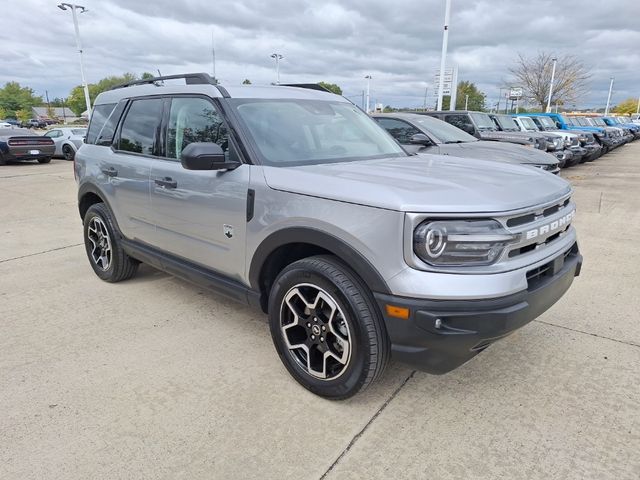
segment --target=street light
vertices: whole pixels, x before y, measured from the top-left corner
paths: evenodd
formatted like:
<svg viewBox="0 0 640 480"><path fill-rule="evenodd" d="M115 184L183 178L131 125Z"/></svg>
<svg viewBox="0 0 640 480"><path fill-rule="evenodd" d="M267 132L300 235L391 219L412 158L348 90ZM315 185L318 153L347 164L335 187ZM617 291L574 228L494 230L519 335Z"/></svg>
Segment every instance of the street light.
<svg viewBox="0 0 640 480"><path fill-rule="evenodd" d="M445 9L445 16L443 36L443 40L441 56L440 71L439 84L438 91L437 110L441 112L443 105L444 82L445 66L448 42L449 22L450 18L451 0L446 0ZM453 84L451 88L457 88Z"/></svg>
<svg viewBox="0 0 640 480"><path fill-rule="evenodd" d="M467 93L465 96L465 111L469 110L468 109L468 104L469 96Z"/></svg>
<svg viewBox="0 0 640 480"><path fill-rule="evenodd" d="M80 10L80 13L84 13L88 10L83 6L67 3L62 3L57 5L61 10L65 11L69 8L71 10L74 24L76 43L80 58L80 66L82 83L84 91L87 113L90 117L91 111L91 107L88 86L85 78L83 62L83 52L81 44L79 29L76 10Z"/></svg>
<svg viewBox="0 0 640 480"><path fill-rule="evenodd" d="M371 74L364 77L366 79L367 79L366 99L366 113L369 114L370 112L370 82L372 78Z"/></svg>
<svg viewBox="0 0 640 480"><path fill-rule="evenodd" d="M276 84L280 84L279 65L279 61L284 58L283 55L277 53L273 53L270 57L275 59L276 73L277 80Z"/></svg>
<svg viewBox="0 0 640 480"><path fill-rule="evenodd" d="M547 104L546 113L550 113L551 111L551 102L553 90L554 81L556 68L557 58L553 57L552 60L553 63L551 80L550 85L549 94Z"/></svg>
<svg viewBox="0 0 640 480"><path fill-rule="evenodd" d="M610 102L612 94L612 91L614 83L614 77L611 77L610 82L610 87L609 89L607 102L605 110L605 115L608 115L609 113Z"/></svg>

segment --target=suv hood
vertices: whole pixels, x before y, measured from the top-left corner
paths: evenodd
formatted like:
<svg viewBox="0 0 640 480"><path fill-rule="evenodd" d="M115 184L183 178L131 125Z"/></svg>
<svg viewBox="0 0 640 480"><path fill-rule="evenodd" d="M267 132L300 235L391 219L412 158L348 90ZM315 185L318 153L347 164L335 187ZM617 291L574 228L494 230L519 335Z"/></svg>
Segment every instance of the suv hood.
<svg viewBox="0 0 640 480"><path fill-rule="evenodd" d="M503 212L537 205L555 200L570 192L571 188L565 180L537 168L477 160L471 163L467 160L438 155L420 154L407 157L290 167L263 166L266 184L276 190L387 209L408 212L449 213Z"/></svg>
<svg viewBox="0 0 640 480"><path fill-rule="evenodd" d="M438 145L441 153L463 157L468 157L501 162L510 163L536 165L557 165L558 161L554 156L538 149L504 142L490 141L481 141L452 144L442 144Z"/></svg>

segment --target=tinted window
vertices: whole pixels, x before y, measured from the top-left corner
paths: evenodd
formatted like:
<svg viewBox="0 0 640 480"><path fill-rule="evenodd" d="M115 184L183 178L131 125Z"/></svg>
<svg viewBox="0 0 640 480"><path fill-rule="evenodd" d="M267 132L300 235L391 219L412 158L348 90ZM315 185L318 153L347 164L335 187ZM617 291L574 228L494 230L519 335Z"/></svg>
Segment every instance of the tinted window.
<svg viewBox="0 0 640 480"><path fill-rule="evenodd" d="M455 115L445 115L445 121L450 124L468 133L473 134L475 130L473 125L471 121L467 115L462 115L459 114Z"/></svg>
<svg viewBox="0 0 640 480"><path fill-rule="evenodd" d="M127 101L123 99L113 110L101 131L99 133L95 142L97 145L108 146L112 145L117 126L126 105Z"/></svg>
<svg viewBox="0 0 640 480"><path fill-rule="evenodd" d="M474 142L478 141L476 138L450 124L439 119L428 116L422 116L412 121L418 124L425 130L429 132L430 136L436 140L436 143L461 143Z"/></svg>
<svg viewBox="0 0 640 480"><path fill-rule="evenodd" d="M91 114L91 118L86 140L86 143L91 144L95 143L98 134L103 127L107 119L113 110L116 104L109 104L95 105Z"/></svg>
<svg viewBox="0 0 640 480"><path fill-rule="evenodd" d="M416 134L421 133L419 129L403 121L391 118L376 118L376 120L381 125L401 144L409 144L412 136Z"/></svg>
<svg viewBox="0 0 640 480"><path fill-rule="evenodd" d="M195 142L205 142L218 143L226 153L229 147L228 131L220 115L210 101L200 98L176 98L172 100L166 139L166 156L173 159L179 159L182 151L188 144Z"/></svg>
<svg viewBox="0 0 640 480"><path fill-rule="evenodd" d="M141 99L133 101L127 113L122 125L119 144L120 150L148 155L157 155L156 140L163 109L163 99Z"/></svg>

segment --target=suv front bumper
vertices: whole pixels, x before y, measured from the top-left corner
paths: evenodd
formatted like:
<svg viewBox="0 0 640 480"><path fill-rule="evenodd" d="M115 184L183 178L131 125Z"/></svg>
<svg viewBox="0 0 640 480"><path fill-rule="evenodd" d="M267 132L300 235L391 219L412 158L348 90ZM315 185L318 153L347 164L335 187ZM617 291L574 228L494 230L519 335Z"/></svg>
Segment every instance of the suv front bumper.
<svg viewBox="0 0 640 480"><path fill-rule="evenodd" d="M566 254L531 272L529 287L525 290L505 297L477 300L436 300L414 299L390 295L374 294L383 316L392 345L393 358L420 370L435 374L444 374L456 368L472 358L493 343L525 325L543 313L559 300L572 284L574 277L579 275L583 260L576 243ZM405 320L389 316L386 309L387 305L410 309L409 318Z"/></svg>

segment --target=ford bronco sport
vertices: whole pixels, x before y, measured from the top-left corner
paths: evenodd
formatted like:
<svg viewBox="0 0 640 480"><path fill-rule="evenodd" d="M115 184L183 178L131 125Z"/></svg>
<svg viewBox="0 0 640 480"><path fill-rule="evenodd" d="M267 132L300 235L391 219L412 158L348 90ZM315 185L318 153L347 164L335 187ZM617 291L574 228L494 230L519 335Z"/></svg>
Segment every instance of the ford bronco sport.
<svg viewBox="0 0 640 480"><path fill-rule="evenodd" d="M339 400L357 393L379 377L391 357L432 373L447 373L545 311L565 293L580 270L582 260L572 224L575 208L569 183L540 169L487 161L470 162L437 155L408 155L378 124L345 98L312 88L240 86L223 88L205 74L187 74L133 82L98 95L86 140L74 159L86 253L96 275L108 283L132 278L141 261L267 312L276 350L291 375L312 393ZM178 79L187 84L172 85Z"/></svg>

